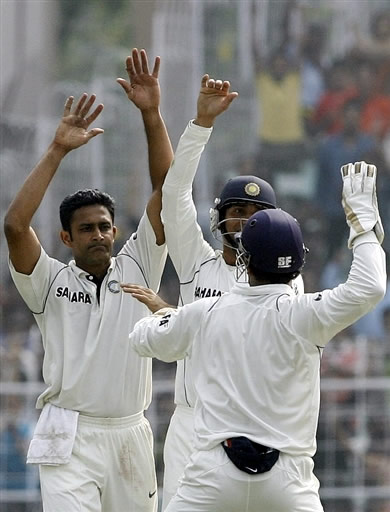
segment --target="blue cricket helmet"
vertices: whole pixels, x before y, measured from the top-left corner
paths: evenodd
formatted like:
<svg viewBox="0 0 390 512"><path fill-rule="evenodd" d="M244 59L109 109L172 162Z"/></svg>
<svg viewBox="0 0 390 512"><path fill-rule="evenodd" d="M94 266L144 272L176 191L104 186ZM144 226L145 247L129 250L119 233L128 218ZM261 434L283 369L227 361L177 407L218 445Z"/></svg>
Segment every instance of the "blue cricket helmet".
<svg viewBox="0 0 390 512"><path fill-rule="evenodd" d="M224 187L219 197L215 199L215 207L210 209L210 228L214 237L219 240L217 231L221 229L221 224L224 219L224 211L226 207L243 202L258 204L266 208L276 208L276 198L275 193L271 185L263 179L250 175L235 177L229 180Z"/></svg>
<svg viewBox="0 0 390 512"><path fill-rule="evenodd" d="M279 274L280 273L291 273L300 271L304 264L306 249L304 245L301 229L296 219L286 212L280 209L265 209L257 212L249 218L244 227L240 239L240 253L242 249L247 257L247 264L262 272Z"/></svg>
<svg viewBox="0 0 390 512"><path fill-rule="evenodd" d="M230 205L245 202L253 203L262 205L268 208L276 208L276 198L275 193L271 185L263 179L250 175L238 176L231 179L227 182L222 191L219 198L216 199L215 203L215 207L219 212L224 208Z"/></svg>

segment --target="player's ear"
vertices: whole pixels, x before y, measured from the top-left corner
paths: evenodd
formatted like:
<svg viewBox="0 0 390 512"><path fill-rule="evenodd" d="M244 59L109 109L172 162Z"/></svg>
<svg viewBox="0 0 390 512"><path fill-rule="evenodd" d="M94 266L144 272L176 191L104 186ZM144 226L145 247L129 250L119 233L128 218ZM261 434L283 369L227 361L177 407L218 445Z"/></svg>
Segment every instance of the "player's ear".
<svg viewBox="0 0 390 512"><path fill-rule="evenodd" d="M72 238L70 233L68 231L62 230L60 232L60 236L61 240L67 247L71 247Z"/></svg>
<svg viewBox="0 0 390 512"><path fill-rule="evenodd" d="M114 239L116 239L117 233L117 228L114 224L113 227L113 235Z"/></svg>

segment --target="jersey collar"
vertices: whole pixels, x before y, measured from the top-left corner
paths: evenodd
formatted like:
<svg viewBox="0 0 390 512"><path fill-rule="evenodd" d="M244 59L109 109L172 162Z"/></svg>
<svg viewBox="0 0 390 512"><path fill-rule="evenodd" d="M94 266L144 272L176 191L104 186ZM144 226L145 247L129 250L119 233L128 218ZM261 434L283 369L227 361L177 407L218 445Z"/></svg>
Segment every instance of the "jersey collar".
<svg viewBox="0 0 390 512"><path fill-rule="evenodd" d="M74 273L80 278L87 278L90 274L85 271L77 266L74 260L69 261L69 266ZM107 270L107 274L106 275L110 273L114 267L115 263L115 259L116 258L112 257L111 258L110 264Z"/></svg>
<svg viewBox="0 0 390 512"><path fill-rule="evenodd" d="M242 295L257 296L261 296L278 294L282 293L284 294L295 295L293 289L287 284L271 284L255 286L250 286L246 283L235 283L235 284L230 292Z"/></svg>

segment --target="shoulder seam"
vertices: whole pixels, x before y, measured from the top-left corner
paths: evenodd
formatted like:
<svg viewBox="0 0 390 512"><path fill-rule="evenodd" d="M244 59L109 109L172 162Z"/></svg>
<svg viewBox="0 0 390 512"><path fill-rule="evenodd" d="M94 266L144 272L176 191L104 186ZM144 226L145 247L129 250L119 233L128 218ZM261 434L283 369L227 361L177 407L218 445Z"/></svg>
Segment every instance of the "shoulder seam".
<svg viewBox="0 0 390 512"><path fill-rule="evenodd" d="M49 286L44 302L42 311L38 312L30 311L33 313L31 314L38 315L43 314L45 310L48 298L50 291L55 281L60 273L67 268L69 268L69 265L66 265L63 267L57 272Z"/></svg>
<svg viewBox="0 0 390 512"><path fill-rule="evenodd" d="M141 266L136 259L132 256L128 254L123 253L119 253L116 257L117 260L120 257L127 257L133 260L134 262L138 267L144 279L146 286L146 287L150 288L148 281L146 278L145 274Z"/></svg>
<svg viewBox="0 0 390 512"><path fill-rule="evenodd" d="M217 257L213 257L201 263L198 270L195 271L193 277L189 281L183 282L179 282L179 284L180 286L185 285L192 283L195 278L196 274L199 273L201 267L211 261L216 261L217 259Z"/></svg>

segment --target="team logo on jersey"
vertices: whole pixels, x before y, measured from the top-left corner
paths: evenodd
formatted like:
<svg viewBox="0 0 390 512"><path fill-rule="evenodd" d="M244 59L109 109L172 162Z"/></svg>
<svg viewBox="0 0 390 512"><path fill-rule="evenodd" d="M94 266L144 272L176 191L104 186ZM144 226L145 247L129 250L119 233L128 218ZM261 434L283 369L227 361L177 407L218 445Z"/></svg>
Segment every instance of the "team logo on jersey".
<svg viewBox="0 0 390 512"><path fill-rule="evenodd" d="M57 287L56 289L55 296L61 298L66 298L69 302L73 303L77 303L92 304L91 294L81 291L73 291L66 287Z"/></svg>
<svg viewBox="0 0 390 512"><path fill-rule="evenodd" d="M247 184L246 183L245 190L244 188L246 194L250 196L255 197L259 195L260 193L260 188L258 184L251 182Z"/></svg>
<svg viewBox="0 0 390 512"><path fill-rule="evenodd" d="M115 280L110 280L112 281L108 282L108 285L107 285L110 292L115 293L115 294L120 292L120 287L119 282Z"/></svg>

